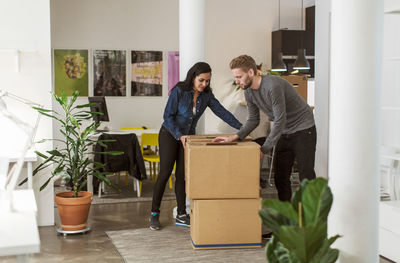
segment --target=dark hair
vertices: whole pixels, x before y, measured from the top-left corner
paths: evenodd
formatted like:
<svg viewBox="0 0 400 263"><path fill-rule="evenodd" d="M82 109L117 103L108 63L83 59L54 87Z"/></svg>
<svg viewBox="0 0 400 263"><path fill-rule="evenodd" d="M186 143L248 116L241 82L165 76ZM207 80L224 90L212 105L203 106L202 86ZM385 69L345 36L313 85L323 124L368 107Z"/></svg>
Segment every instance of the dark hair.
<svg viewBox="0 0 400 263"><path fill-rule="evenodd" d="M186 79L185 80L178 83L176 84L181 87L182 87L183 90L187 91L191 91L193 88L194 81L195 77L203 73L210 73L212 72L211 68L209 64L205 62L198 62L191 67L187 73ZM203 91L207 93L212 91L212 90L209 84Z"/></svg>

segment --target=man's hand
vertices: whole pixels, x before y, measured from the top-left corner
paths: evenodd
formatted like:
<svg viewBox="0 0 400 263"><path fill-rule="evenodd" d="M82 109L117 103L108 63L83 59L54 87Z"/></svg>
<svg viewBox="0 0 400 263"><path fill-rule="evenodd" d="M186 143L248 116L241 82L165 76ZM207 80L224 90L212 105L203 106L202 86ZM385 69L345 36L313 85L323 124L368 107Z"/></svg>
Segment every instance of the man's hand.
<svg viewBox="0 0 400 263"><path fill-rule="evenodd" d="M239 139L239 136L237 135L233 135L235 136L221 137L217 137L212 140L212 142L231 142L235 141Z"/></svg>
<svg viewBox="0 0 400 263"><path fill-rule="evenodd" d="M185 135L183 136L182 136L179 138L182 143L182 144L185 150L186 146L186 141L189 136Z"/></svg>
<svg viewBox="0 0 400 263"><path fill-rule="evenodd" d="M264 156L264 154L261 150L260 152L260 160L262 160Z"/></svg>

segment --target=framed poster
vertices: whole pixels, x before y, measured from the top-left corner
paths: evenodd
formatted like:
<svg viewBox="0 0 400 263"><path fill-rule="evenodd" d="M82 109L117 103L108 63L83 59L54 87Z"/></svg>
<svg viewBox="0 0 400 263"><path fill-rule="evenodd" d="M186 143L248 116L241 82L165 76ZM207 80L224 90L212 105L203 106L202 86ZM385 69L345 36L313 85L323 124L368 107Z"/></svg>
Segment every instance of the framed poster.
<svg viewBox="0 0 400 263"><path fill-rule="evenodd" d="M58 49L54 49L54 87L56 95L61 95L62 90L63 92L64 90L67 96L71 96L75 90L80 91L80 96L88 96L88 50L76 50Z"/></svg>
<svg viewBox="0 0 400 263"><path fill-rule="evenodd" d="M126 51L116 50L93 50L93 71L94 75L93 86L93 96L126 96Z"/></svg>
<svg viewBox="0 0 400 263"><path fill-rule="evenodd" d="M163 64L161 51L131 51L131 61L132 65L131 72L131 96L162 96L162 68Z"/></svg>
<svg viewBox="0 0 400 263"><path fill-rule="evenodd" d="M173 52L168 52L168 95L169 95L172 89L179 81L179 51L171 51Z"/></svg>

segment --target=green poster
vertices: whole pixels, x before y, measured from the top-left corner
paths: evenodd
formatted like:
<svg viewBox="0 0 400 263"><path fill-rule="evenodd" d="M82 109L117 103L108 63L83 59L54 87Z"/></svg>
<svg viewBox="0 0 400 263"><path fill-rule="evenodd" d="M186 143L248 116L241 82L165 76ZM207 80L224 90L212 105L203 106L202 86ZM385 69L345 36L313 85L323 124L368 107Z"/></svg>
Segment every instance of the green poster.
<svg viewBox="0 0 400 263"><path fill-rule="evenodd" d="M60 95L63 90L70 97L75 90L77 90L80 92L80 96L88 96L88 50L54 50L54 65L55 87L55 94Z"/></svg>

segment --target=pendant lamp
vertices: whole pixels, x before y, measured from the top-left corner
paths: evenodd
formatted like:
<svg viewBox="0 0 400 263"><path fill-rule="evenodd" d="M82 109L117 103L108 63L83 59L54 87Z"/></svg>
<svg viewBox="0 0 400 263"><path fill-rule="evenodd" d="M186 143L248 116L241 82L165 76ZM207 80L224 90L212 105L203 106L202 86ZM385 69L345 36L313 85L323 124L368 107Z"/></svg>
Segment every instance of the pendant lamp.
<svg viewBox="0 0 400 263"><path fill-rule="evenodd" d="M297 59L295 61L293 65L293 69L302 70L308 70L310 69L310 65L307 59L306 58L306 50L304 49L298 49L297 55Z"/></svg>
<svg viewBox="0 0 400 263"><path fill-rule="evenodd" d="M271 72L272 71L277 72L283 72L287 71L287 69L286 65L283 60L282 53L283 52L279 52L275 59L274 60L272 64Z"/></svg>

